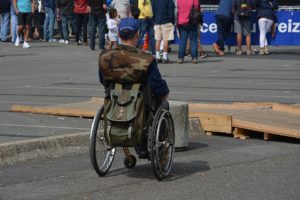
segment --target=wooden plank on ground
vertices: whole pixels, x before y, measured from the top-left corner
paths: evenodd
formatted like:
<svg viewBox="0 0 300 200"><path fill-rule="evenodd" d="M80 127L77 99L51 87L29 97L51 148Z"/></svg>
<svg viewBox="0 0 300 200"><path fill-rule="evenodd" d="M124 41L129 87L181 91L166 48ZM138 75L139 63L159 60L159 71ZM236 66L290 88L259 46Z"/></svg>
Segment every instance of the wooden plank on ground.
<svg viewBox="0 0 300 200"><path fill-rule="evenodd" d="M247 108L270 108L272 107L274 103L272 102L234 102L233 105L242 107Z"/></svg>
<svg viewBox="0 0 300 200"><path fill-rule="evenodd" d="M232 114L232 126L238 128L247 129L255 131L277 135L285 136L289 137L300 138L300 115L284 112L280 112L272 110L253 110L255 111L250 111L243 113Z"/></svg>
<svg viewBox="0 0 300 200"><path fill-rule="evenodd" d="M231 115L218 114L212 113L199 112L195 112L191 114L190 113L189 117L198 117L200 121L202 127L204 131L209 132L219 132L232 134L231 117Z"/></svg>
<svg viewBox="0 0 300 200"><path fill-rule="evenodd" d="M209 104L189 103L189 110L209 109L213 109L224 110L222 109L229 110L237 110L235 109L242 110L247 110L263 108L272 108L273 103L265 102L236 102L238 103L228 104Z"/></svg>
<svg viewBox="0 0 300 200"><path fill-rule="evenodd" d="M278 111L291 113L298 114L300 115L300 105L292 105L284 104L274 103L273 108L271 108L275 111Z"/></svg>
<svg viewBox="0 0 300 200"><path fill-rule="evenodd" d="M24 112L37 114L56 115L64 116L85 117L94 117L95 114L97 110L103 103L103 99L99 98L92 98L91 101L76 103L61 104L49 106L31 106L17 105L13 105L10 110L12 112Z"/></svg>
<svg viewBox="0 0 300 200"><path fill-rule="evenodd" d="M233 114L240 113L248 112L249 110L260 109L272 109L272 103L252 103L245 103L223 104L201 104L189 103L189 117L198 117L202 125L204 131L208 133L212 132L219 132L232 134L231 117Z"/></svg>

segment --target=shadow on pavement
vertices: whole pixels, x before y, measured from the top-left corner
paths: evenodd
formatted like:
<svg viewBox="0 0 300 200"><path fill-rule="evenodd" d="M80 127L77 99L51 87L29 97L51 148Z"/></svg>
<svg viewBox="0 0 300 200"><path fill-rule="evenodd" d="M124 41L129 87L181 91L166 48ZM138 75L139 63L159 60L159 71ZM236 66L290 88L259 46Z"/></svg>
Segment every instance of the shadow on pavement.
<svg viewBox="0 0 300 200"><path fill-rule="evenodd" d="M174 162L172 167L171 176L163 181L166 182L173 181L184 178L196 173L209 171L211 169L210 168L207 162L203 161L193 161L189 162ZM151 163L149 161L149 164L138 165L134 168L130 170L125 168L121 168L117 169L111 171L108 176L111 177L122 175L125 175L132 178L147 179L156 180Z"/></svg>
<svg viewBox="0 0 300 200"><path fill-rule="evenodd" d="M112 170L110 172L108 175L110 177L118 176L121 175L125 175L129 177L135 178L146 179L151 179L155 180L156 178L154 177L153 170L151 163L150 161L148 164L143 164L141 165L137 164L137 166L132 169L128 169L124 167Z"/></svg>
<svg viewBox="0 0 300 200"><path fill-rule="evenodd" d="M196 173L209 171L210 169L210 167L206 161L192 161L188 163L178 162L173 163L173 168L171 177L165 180L165 182L173 181L176 180L184 178Z"/></svg>
<svg viewBox="0 0 300 200"><path fill-rule="evenodd" d="M60 45L62 46L57 45L53 46L49 45L50 46L46 46L42 45L44 46L36 46L30 47L34 49L41 48L60 48L64 46Z"/></svg>
<svg viewBox="0 0 300 200"><path fill-rule="evenodd" d="M203 59L199 61L200 64L205 63L218 63L223 61L225 60L205 60ZM212 55L211 57L213 57Z"/></svg>
<svg viewBox="0 0 300 200"><path fill-rule="evenodd" d="M199 149L208 147L208 145L203 143L198 142L194 142L190 141L187 149L184 150L187 151Z"/></svg>

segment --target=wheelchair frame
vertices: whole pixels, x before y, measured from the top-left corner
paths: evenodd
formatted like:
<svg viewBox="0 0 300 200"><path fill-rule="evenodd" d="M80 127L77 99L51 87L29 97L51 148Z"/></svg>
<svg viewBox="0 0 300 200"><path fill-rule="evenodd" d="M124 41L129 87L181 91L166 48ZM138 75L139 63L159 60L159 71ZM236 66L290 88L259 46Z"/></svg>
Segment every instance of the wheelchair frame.
<svg viewBox="0 0 300 200"><path fill-rule="evenodd" d="M175 132L173 119L169 111L160 107L154 112L150 110L150 114L147 126L148 134L147 142L148 156L148 160L151 160L151 163L155 177L159 180L163 180L169 176L172 168L173 161L173 157L175 146ZM103 127L104 127L104 108L102 105L97 112L93 120L90 136L90 144L89 148L90 156L91 163L96 172L99 176L103 176L107 174L112 165L116 152L118 147L110 147L105 139ZM125 155L124 162L125 167L129 169L134 168L137 162L135 156L131 154L128 147L122 147Z"/></svg>

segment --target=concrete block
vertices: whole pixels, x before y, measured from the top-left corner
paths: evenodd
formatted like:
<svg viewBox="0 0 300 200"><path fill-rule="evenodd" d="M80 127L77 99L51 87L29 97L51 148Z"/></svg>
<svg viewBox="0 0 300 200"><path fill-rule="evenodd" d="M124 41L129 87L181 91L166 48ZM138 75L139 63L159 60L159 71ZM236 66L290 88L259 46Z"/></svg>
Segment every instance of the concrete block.
<svg viewBox="0 0 300 200"><path fill-rule="evenodd" d="M174 121L175 131L175 148L184 148L188 147L189 135L189 109L188 103L184 102L176 101L169 101L170 105L170 111L172 115Z"/></svg>

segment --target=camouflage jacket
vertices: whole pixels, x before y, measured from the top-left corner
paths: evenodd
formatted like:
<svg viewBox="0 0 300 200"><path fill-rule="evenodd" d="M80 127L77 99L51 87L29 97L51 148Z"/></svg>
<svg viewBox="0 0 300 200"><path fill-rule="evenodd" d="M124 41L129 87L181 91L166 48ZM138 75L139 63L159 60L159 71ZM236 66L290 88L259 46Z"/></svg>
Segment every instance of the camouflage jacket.
<svg viewBox="0 0 300 200"><path fill-rule="evenodd" d="M141 52L137 49L129 46L123 45L119 45L116 49L102 52L99 57L99 71L102 76L104 84L109 82L120 83L142 83L147 81L149 67L154 60L154 57L150 55Z"/></svg>

